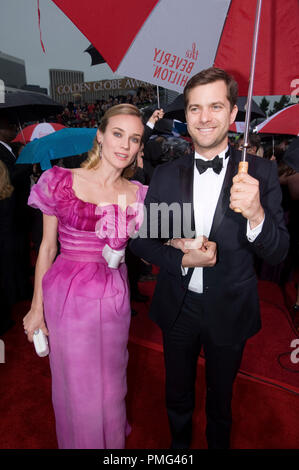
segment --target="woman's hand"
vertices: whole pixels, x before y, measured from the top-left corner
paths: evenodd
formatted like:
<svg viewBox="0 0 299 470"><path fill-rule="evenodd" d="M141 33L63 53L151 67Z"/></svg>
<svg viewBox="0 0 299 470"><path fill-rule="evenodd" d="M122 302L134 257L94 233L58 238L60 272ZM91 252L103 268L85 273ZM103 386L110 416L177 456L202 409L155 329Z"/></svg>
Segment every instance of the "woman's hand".
<svg viewBox="0 0 299 470"><path fill-rule="evenodd" d="M27 314L23 319L23 324L25 333L27 334L27 338L29 342L32 342L33 340L34 331L40 329L41 329L46 336L49 336L49 333L45 323L44 317L42 309L35 309L31 308L29 312Z"/></svg>

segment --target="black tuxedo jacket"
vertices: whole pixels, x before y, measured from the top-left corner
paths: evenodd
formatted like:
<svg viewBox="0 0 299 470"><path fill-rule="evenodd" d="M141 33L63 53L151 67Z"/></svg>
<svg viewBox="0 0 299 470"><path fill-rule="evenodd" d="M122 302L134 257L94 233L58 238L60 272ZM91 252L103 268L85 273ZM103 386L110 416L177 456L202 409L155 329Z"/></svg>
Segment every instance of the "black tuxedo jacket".
<svg viewBox="0 0 299 470"><path fill-rule="evenodd" d="M6 166L9 172L10 177L11 181L13 177L13 173L16 159L15 158L12 154L4 145L0 143L0 159Z"/></svg>
<svg viewBox="0 0 299 470"><path fill-rule="evenodd" d="M12 154L5 146L0 143L0 159L6 166L8 170L10 178L11 183L14 187L15 209L15 219L18 229L19 230L23 231L28 224L28 208L27 201L29 196L30 190L30 175L32 172L32 164L16 164L16 158Z"/></svg>
<svg viewBox="0 0 299 470"><path fill-rule="evenodd" d="M228 165L223 185L215 212L209 239L217 243L217 264L213 267L203 268L203 297L209 332L214 342L220 345L240 343L260 330L260 316L256 277L253 263L255 254L271 264L278 264L286 257L289 245L289 237L284 221L283 212L281 208L281 192L275 163L252 155L248 155L249 174L259 181L261 203L266 213L262 231L251 244L246 237L247 221L240 213L236 213L229 208L230 191L233 176L238 173L238 164L241 158L241 152L231 149ZM137 255L160 267L157 283L150 310L150 317L165 331L170 329L179 314L193 269L189 269L186 276L182 275L181 265L183 252L163 243L168 239L178 237L192 237L194 228L193 199L193 186L194 156L189 155L158 167L155 171L145 201L146 215L138 237L131 241L131 249ZM173 207L180 205L184 216L174 216L174 211L155 211L150 210L151 204L155 209L161 202ZM169 234L165 233L169 224Z"/></svg>
<svg viewBox="0 0 299 470"><path fill-rule="evenodd" d="M11 182L15 187L19 186L23 187L25 183L24 184L24 179L27 178L27 183L28 183L30 175L32 171L32 164L16 164L16 159L13 155L4 145L0 143L0 158L6 166L8 170Z"/></svg>

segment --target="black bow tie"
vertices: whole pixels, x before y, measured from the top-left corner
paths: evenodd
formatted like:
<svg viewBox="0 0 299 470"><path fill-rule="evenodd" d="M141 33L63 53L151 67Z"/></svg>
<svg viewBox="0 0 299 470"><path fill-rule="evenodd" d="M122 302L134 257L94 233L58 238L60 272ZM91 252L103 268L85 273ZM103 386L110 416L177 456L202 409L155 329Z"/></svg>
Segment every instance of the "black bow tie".
<svg viewBox="0 0 299 470"><path fill-rule="evenodd" d="M212 168L214 172L218 174L221 172L223 165L223 159L221 158L217 155L213 160L209 160L195 159L196 165L198 170L200 174L204 173L208 168Z"/></svg>

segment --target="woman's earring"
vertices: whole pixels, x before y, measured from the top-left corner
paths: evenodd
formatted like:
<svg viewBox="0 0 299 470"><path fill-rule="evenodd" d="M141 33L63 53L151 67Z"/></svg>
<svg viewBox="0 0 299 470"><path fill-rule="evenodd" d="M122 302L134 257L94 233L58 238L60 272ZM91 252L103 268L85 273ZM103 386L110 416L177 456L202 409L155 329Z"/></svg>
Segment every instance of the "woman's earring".
<svg viewBox="0 0 299 470"><path fill-rule="evenodd" d="M99 157L101 160L102 156L102 143L100 142L98 143L99 147Z"/></svg>

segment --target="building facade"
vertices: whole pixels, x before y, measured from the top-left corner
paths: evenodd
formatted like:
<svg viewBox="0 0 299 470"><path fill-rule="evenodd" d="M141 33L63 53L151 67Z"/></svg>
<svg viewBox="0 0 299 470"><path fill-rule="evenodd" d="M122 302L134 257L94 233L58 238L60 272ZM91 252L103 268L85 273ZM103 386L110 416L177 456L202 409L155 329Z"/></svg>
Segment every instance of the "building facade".
<svg viewBox="0 0 299 470"><path fill-rule="evenodd" d="M25 61L21 59L15 57L4 53L0 51L0 78L4 83L5 87L21 88L27 85L25 65Z"/></svg>
<svg viewBox="0 0 299 470"><path fill-rule="evenodd" d="M72 90L72 86L76 84L84 82L84 73L80 71L59 69L49 69L50 81L50 96L57 102L62 104L66 104L70 101L76 101L76 97ZM57 91L59 86L64 86L65 93L60 93Z"/></svg>

